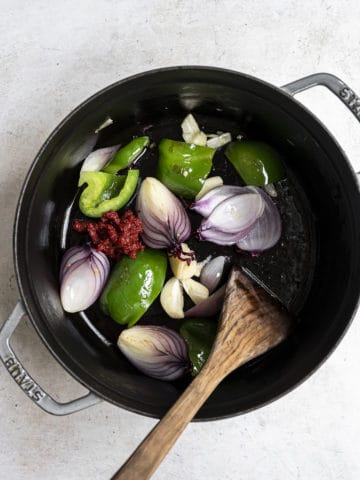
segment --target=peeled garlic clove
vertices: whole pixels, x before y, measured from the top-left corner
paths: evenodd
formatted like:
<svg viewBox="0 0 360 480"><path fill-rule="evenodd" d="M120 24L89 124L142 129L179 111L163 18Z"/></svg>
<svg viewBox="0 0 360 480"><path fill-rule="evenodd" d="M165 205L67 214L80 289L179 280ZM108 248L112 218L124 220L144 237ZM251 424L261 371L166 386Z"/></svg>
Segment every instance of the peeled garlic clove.
<svg viewBox="0 0 360 480"><path fill-rule="evenodd" d="M183 138L186 143L194 144L202 146L205 146L207 142L207 137L205 133L201 131L195 119L192 114L188 114L183 121L181 125L183 134Z"/></svg>
<svg viewBox="0 0 360 480"><path fill-rule="evenodd" d="M186 142L186 143L190 143L201 146L206 146L207 142L207 138L205 133L201 131L200 131L196 133L191 137L190 138L190 142Z"/></svg>
<svg viewBox="0 0 360 480"><path fill-rule="evenodd" d="M179 258L173 255L169 255L169 261L171 269L175 277L180 280L185 280L190 278L196 274L198 270L197 265L197 261L194 259L189 262ZM185 254L195 254L189 247L186 243L182 243L181 246L182 252ZM191 255L188 256L191 258Z"/></svg>
<svg viewBox="0 0 360 480"><path fill-rule="evenodd" d="M177 278L173 277L165 283L160 296L160 302L165 312L172 318L178 318L176 319L184 318L184 301L183 290L181 282Z"/></svg>
<svg viewBox="0 0 360 480"><path fill-rule="evenodd" d="M197 123L193 115L191 113L186 116L181 124L182 132L184 140L186 141L185 136L191 136L200 131L199 125Z"/></svg>
<svg viewBox="0 0 360 480"><path fill-rule="evenodd" d="M215 148L219 148L225 145L230 142L231 142L232 138L230 133L226 132L216 136L209 139L208 139L206 144L208 147Z"/></svg>
<svg viewBox="0 0 360 480"><path fill-rule="evenodd" d="M201 189L198 193L195 198L195 202L199 200L211 190L215 188L223 185L223 179L219 176L214 176L216 177L211 177L205 180Z"/></svg>
<svg viewBox="0 0 360 480"><path fill-rule="evenodd" d="M200 283L192 279L187 279L182 282L183 287L185 291L191 299L196 305L201 303L208 298L209 294L209 289Z"/></svg>

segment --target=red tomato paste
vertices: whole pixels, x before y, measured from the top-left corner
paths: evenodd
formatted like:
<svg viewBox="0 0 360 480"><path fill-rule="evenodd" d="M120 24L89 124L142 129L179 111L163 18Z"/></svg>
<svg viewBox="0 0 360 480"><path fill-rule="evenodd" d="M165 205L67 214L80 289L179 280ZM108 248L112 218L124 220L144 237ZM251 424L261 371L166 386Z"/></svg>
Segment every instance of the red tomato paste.
<svg viewBox="0 0 360 480"><path fill-rule="evenodd" d="M144 245L139 241L139 236L142 231L142 225L140 219L131 212L133 211L127 210L121 216L115 211L104 213L98 222L85 220L75 220L72 226L74 231L81 233L88 233L92 243L97 250L103 252L109 259L116 260L120 260L124 254L132 258L136 258L136 252L140 250L144 250Z"/></svg>

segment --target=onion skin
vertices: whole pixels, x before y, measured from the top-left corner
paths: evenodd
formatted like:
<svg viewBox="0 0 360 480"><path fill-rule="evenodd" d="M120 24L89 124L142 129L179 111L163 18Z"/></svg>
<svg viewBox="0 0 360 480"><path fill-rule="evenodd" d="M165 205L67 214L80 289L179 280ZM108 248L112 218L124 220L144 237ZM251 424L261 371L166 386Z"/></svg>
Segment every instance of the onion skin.
<svg viewBox="0 0 360 480"><path fill-rule="evenodd" d="M110 270L110 262L104 254L93 249L89 244L79 247L73 247L66 251L63 257L60 268L60 296L62 305L65 311L71 313L75 313L86 309L92 305L98 298L108 278Z"/></svg>
<svg viewBox="0 0 360 480"><path fill-rule="evenodd" d="M140 188L136 203L136 210L143 226L142 238L145 244L152 248L159 249L167 248L169 254L173 255L183 260L193 259L193 253L183 252L181 244L187 240L191 233L191 226L190 221L184 207L178 198L166 187L158 180L152 177L148 177L143 180Z"/></svg>
<svg viewBox="0 0 360 480"><path fill-rule="evenodd" d="M190 363L188 357L188 349L185 340L175 331L163 326L156 326L147 325L143 326L136 326L129 329L123 330L118 339L117 343L120 350L133 365L148 376L156 379L168 381L176 380L190 371Z"/></svg>
<svg viewBox="0 0 360 480"><path fill-rule="evenodd" d="M199 304L194 306L185 312L185 317L210 317L219 313L222 307L225 296L226 285L224 285L216 291L205 300Z"/></svg>
<svg viewBox="0 0 360 480"><path fill-rule="evenodd" d="M100 132L102 130L113 124L113 119L109 117L104 120L104 122L98 127L97 127L94 133L96 134Z"/></svg>
<svg viewBox="0 0 360 480"><path fill-rule="evenodd" d="M228 257L222 256L218 256L208 262L203 268L200 275L200 282L208 288L210 294L215 291L216 288L221 280L223 273L226 261L228 260Z"/></svg>

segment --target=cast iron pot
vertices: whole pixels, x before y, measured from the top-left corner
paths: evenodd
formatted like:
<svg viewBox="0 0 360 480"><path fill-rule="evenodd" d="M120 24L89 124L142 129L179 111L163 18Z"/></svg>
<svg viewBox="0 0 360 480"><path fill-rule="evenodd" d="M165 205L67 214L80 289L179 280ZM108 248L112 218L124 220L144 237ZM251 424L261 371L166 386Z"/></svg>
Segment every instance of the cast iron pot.
<svg viewBox="0 0 360 480"><path fill-rule="evenodd" d="M151 124L166 128L168 119L180 120L188 110L215 125L237 124L270 141L285 156L313 220L313 233L310 247L313 261L306 276L301 279L303 295L298 307L299 322L291 341L275 354L264 358L248 368L234 373L220 385L197 415L198 419L207 420L226 417L256 408L284 394L310 375L326 358L342 337L356 310L360 287L360 195L356 177L344 153L325 127L305 108L291 97L296 93L316 85L326 85L360 120L360 99L340 79L328 74L316 74L287 85L281 89L246 75L216 68L178 67L151 71L120 81L96 94L78 107L55 129L38 154L25 181L18 204L14 229L14 261L21 299L0 332L0 356L10 374L31 399L48 412L59 415L67 414L87 407L103 399L122 407L148 416L161 417L177 398L185 386L153 380L142 375L129 364L86 315L65 315L59 300L58 273L61 249L65 246L71 208L74 202L79 166L84 158L105 135L110 143L111 127L126 138ZM28 315L35 328L49 350L71 375L89 389L89 395L65 404L56 402L30 377L9 346L11 334L24 314ZM109 116L115 125L96 134L95 129Z"/></svg>

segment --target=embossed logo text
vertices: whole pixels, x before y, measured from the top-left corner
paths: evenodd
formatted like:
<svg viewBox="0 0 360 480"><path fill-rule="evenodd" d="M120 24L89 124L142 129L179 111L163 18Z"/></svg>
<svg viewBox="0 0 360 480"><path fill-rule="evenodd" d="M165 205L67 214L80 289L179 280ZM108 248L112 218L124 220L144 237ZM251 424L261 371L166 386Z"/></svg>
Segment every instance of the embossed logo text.
<svg viewBox="0 0 360 480"><path fill-rule="evenodd" d="M344 88L340 90L339 94L343 101L349 106L351 110L355 113L356 117L360 119L360 98L356 96L356 95L350 88L346 87L344 87Z"/></svg>
<svg viewBox="0 0 360 480"><path fill-rule="evenodd" d="M45 394L34 382L26 373L26 372L16 360L14 357L9 357L5 362L5 366L11 375L18 384L27 394L31 398L38 403L45 395Z"/></svg>

